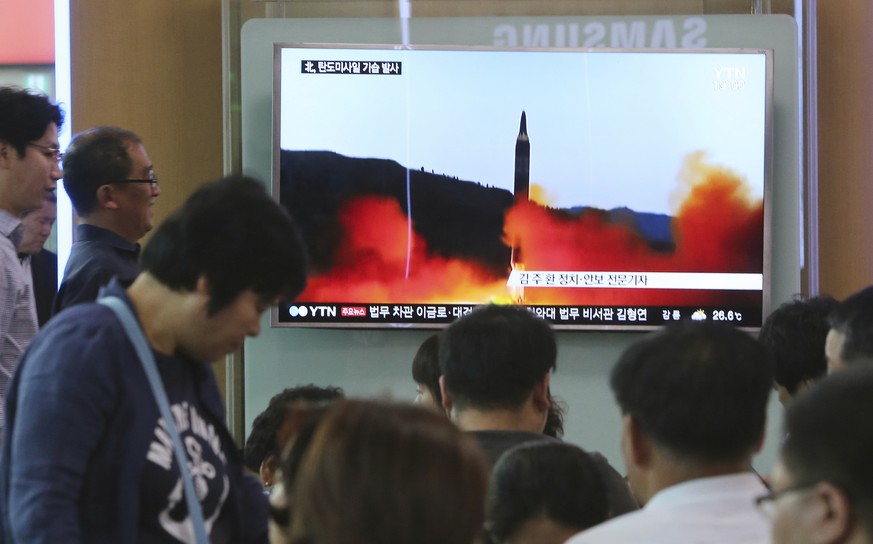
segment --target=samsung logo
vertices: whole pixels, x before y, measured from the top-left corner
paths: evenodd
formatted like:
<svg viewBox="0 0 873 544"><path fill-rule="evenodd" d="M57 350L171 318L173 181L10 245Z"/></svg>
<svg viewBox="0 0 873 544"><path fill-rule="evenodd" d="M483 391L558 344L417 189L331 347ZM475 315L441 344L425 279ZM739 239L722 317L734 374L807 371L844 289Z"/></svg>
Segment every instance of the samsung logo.
<svg viewBox="0 0 873 544"><path fill-rule="evenodd" d="M493 35L494 46L610 48L695 48L706 47L707 21L700 17L690 17L679 21L672 19L653 19L633 21L623 20L606 23L597 21L585 23L569 23L501 24L494 28Z"/></svg>

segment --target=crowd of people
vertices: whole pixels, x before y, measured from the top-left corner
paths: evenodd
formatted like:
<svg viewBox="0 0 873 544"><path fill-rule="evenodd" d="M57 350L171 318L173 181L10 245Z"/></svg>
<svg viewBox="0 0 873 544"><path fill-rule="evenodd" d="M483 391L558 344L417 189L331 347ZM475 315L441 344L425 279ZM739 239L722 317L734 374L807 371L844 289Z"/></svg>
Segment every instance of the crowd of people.
<svg viewBox="0 0 873 544"><path fill-rule="evenodd" d="M203 185L155 228L152 209L161 188L141 137L118 127L97 127L77 134L64 154L58 144L64 113L44 95L13 87L0 87L0 431L0 542L155 542L317 544L801 543L873 543L873 428L865 408L873 408L873 295L871 286L840 301L827 297L799 298L774 309L756 336L721 323L677 322L639 338L613 364L609 382L621 417L622 467L615 467L589 445L562 440L567 403L552 396L550 382L558 361L558 339L549 323L519 305L482 305L426 339L410 358L418 394L414 403L348 397L340 387L288 384L254 420L244 448L238 448L225 424L222 398L209 365L259 333L262 313L281 298L292 299L306 286L307 255L296 223L256 179L233 175ZM74 246L57 291L57 258L42 248L56 218L56 185L61 178L79 219ZM768 401L774 388L786 409L780 457L772 474L757 474L751 461L763 445ZM138 242L153 229L148 245Z"/></svg>

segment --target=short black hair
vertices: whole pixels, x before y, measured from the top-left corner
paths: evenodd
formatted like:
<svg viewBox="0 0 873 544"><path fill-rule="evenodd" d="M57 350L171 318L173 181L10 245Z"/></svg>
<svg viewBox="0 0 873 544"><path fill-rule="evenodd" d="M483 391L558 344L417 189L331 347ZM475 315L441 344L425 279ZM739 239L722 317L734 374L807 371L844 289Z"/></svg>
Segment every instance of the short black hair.
<svg viewBox="0 0 873 544"><path fill-rule="evenodd" d="M451 394L453 403L462 408L472 407L486 409L516 408L521 406L534 387L548 373L556 369L557 346L554 333L547 321L540 318L523 306L490 304L477 308L461 317L444 330L441 336L439 349L440 365L447 391Z"/></svg>
<svg viewBox="0 0 873 544"><path fill-rule="evenodd" d="M829 296L820 296L807 299L798 298L782 304L767 317L759 332L759 339L769 350L774 363L775 382L786 389L789 394L794 395L799 385L805 380L818 380L827 373L827 361L824 350L825 342L829 329L828 316L837 304L836 300Z"/></svg>
<svg viewBox="0 0 873 544"><path fill-rule="evenodd" d="M7 142L14 148L20 157L25 156L27 144L42 138L51 123L55 124L60 131L64 120L64 113L58 105L52 103L44 93L30 89L25 89L15 86L0 86L0 140Z"/></svg>
<svg viewBox="0 0 873 544"><path fill-rule="evenodd" d="M486 530L493 543L503 543L526 521L542 517L558 522L580 531L605 521L609 515L609 504L606 486L600 471L589 454L577 446L557 441L545 441L522 444L503 453L492 469L486 503Z"/></svg>
<svg viewBox="0 0 873 544"><path fill-rule="evenodd" d="M207 311L212 315L231 303L246 289L266 298L281 296L291 299L301 292L306 283L306 256L300 233L290 215L267 194L263 183L247 176L229 176L200 187L172 214L159 226L141 254L142 269L174 291L193 291L200 276L204 275L208 283L210 299Z"/></svg>
<svg viewBox="0 0 873 544"><path fill-rule="evenodd" d="M441 404L442 398L439 382L439 378L441 374L439 363L439 334L431 334L419 347L413 359L412 370L413 379L416 383L425 385L433 396L437 404Z"/></svg>
<svg viewBox="0 0 873 544"><path fill-rule="evenodd" d="M869 286L851 295L837 305L829 316L830 328L844 335L844 340L841 357L848 366L857 361L869 361L873 356L873 286Z"/></svg>
<svg viewBox="0 0 873 544"><path fill-rule="evenodd" d="M786 437L782 445L781 456L782 462L796 486L828 481L842 489L852 501L854 510L859 513L868 535L873 535L873 423L873 368L867 365L847 368L829 376L798 396L786 410L785 429Z"/></svg>
<svg viewBox="0 0 873 544"><path fill-rule="evenodd" d="M252 424L252 428L244 447L244 465L257 474L264 459L271 454L278 455L277 433L288 412L290 405L296 402L318 403L343 398L344 394L342 389L337 387L322 387L311 384L285 389L271 398L266 409L255 418Z"/></svg>
<svg viewBox="0 0 873 544"><path fill-rule="evenodd" d="M686 321L669 325L631 345L620 357L611 374L611 385L621 412L632 417L646 434L662 448L676 456L705 462L736 461L751 455L761 439L765 424L767 404L773 381L772 361L763 346L749 334L722 323Z"/></svg>
<svg viewBox="0 0 873 544"><path fill-rule="evenodd" d="M107 126L99 126L80 132L73 138L64 155L63 164L63 186L79 216L88 216L96 209L98 201L97 196L98 188L111 182L128 178L133 168L133 162L129 154L129 147L142 142L141 138L131 131L117 127Z"/></svg>

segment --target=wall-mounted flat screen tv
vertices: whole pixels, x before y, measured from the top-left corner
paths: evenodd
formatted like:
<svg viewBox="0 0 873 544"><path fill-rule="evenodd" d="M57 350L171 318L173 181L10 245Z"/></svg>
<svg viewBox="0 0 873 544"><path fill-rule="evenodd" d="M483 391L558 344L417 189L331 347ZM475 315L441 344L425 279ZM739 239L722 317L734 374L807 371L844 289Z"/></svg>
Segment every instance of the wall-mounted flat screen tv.
<svg viewBox="0 0 873 544"><path fill-rule="evenodd" d="M679 319L722 320L750 330L760 326L768 306L772 64L770 50L593 50L312 44L275 45L273 192L299 223L310 254L311 273L306 289L297 299L274 308L273 326L398 328L440 328L482 303L521 304L552 322L557 329L650 329Z"/></svg>

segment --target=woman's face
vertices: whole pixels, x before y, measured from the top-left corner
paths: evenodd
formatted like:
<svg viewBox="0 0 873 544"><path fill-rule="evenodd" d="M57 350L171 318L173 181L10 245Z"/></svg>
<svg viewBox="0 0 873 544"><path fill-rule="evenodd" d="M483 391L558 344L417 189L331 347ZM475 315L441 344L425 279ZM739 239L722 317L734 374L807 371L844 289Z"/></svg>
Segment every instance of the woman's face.
<svg viewBox="0 0 873 544"><path fill-rule="evenodd" d="M424 384L416 383L416 396L414 402L414 404L442 411L444 409L437 402L431 390Z"/></svg>

